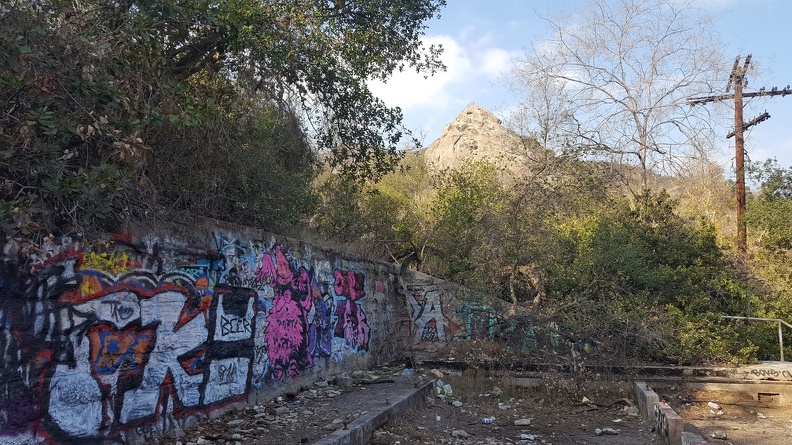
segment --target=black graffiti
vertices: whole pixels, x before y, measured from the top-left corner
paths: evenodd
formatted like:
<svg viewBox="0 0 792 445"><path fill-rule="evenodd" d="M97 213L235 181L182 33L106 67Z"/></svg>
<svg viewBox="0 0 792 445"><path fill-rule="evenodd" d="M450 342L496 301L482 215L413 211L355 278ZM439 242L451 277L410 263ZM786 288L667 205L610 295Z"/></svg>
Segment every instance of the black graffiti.
<svg viewBox="0 0 792 445"><path fill-rule="evenodd" d="M751 371L751 374L757 377L774 378L781 378L789 380L792 380L792 373L788 370L764 369L755 369Z"/></svg>
<svg viewBox="0 0 792 445"><path fill-rule="evenodd" d="M125 321L129 319L134 316L135 312L133 308L125 305L121 302L113 301L106 301L102 303L111 305L111 317L116 321Z"/></svg>
<svg viewBox="0 0 792 445"><path fill-rule="evenodd" d="M214 381L219 384L223 384L234 383L237 372L236 364L232 364L228 366L221 364L218 366L217 379Z"/></svg>
<svg viewBox="0 0 792 445"><path fill-rule="evenodd" d="M254 351L254 357L255 361L254 364L262 364L266 362L268 358L267 353L267 345L261 345L259 346L255 346Z"/></svg>
<svg viewBox="0 0 792 445"><path fill-rule="evenodd" d="M251 326L249 320L241 318L235 317L227 317L223 316L221 319L221 333L223 336L242 333L249 334L251 333Z"/></svg>
<svg viewBox="0 0 792 445"><path fill-rule="evenodd" d="M668 443L669 437L669 429L668 420L664 411L656 405L654 407L654 412L655 416L654 423L656 433Z"/></svg>

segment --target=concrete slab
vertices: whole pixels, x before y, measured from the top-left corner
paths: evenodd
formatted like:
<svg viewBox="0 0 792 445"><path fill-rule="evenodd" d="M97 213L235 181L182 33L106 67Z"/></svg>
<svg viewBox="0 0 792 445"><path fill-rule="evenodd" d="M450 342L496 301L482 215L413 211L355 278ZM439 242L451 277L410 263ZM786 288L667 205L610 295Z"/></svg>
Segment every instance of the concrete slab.
<svg viewBox="0 0 792 445"><path fill-rule="evenodd" d="M635 382L635 390L640 414L643 420L650 423L654 421L654 410L653 410L655 403L660 401L659 396L650 388L649 388L645 382Z"/></svg>
<svg viewBox="0 0 792 445"><path fill-rule="evenodd" d="M758 380L787 381L792 382L792 362L766 361L753 365L743 365L735 368L735 378L746 380Z"/></svg>
<svg viewBox="0 0 792 445"><path fill-rule="evenodd" d="M390 399L391 403L380 410L372 411L350 423L346 429L336 431L322 439L314 443L314 445L365 445L371 438L375 430L393 420L400 418L426 403L427 398L433 396L434 380L431 380L414 389L409 390L398 396Z"/></svg>
<svg viewBox="0 0 792 445"><path fill-rule="evenodd" d="M682 432L681 437L682 445L709 445L709 443L700 436L693 433L686 432Z"/></svg>

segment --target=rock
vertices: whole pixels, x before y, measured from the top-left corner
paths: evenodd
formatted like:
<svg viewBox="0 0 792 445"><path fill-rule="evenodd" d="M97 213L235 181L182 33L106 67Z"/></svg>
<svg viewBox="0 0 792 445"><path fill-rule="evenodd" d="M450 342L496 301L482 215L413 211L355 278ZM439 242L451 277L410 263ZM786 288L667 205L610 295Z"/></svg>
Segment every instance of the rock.
<svg viewBox="0 0 792 445"><path fill-rule="evenodd" d="M514 425L517 426L530 426L531 424L532 419L528 418L522 418L524 419L519 419L514 421Z"/></svg>
<svg viewBox="0 0 792 445"><path fill-rule="evenodd" d="M177 427L173 429L168 431L164 436L167 438L172 438L174 439L179 438L185 436L185 433L181 428Z"/></svg>
<svg viewBox="0 0 792 445"><path fill-rule="evenodd" d="M232 434L231 439L232 440L241 440L243 438L241 434L235 433L236 434Z"/></svg>
<svg viewBox="0 0 792 445"><path fill-rule="evenodd" d="M437 377L442 379L444 376L442 372L436 369L429 370L431 371L429 372Z"/></svg>
<svg viewBox="0 0 792 445"><path fill-rule="evenodd" d="M325 388L329 386L328 382L324 381L325 380L321 380L316 382L315 381L314 385L321 388Z"/></svg>
<svg viewBox="0 0 792 445"><path fill-rule="evenodd" d="M536 435L532 434L521 434L519 438L520 438L521 441L535 441L536 439Z"/></svg>
<svg viewBox="0 0 792 445"><path fill-rule="evenodd" d="M496 386L495 385L492 389L491 393L492 395L497 397L503 394L503 390Z"/></svg>
<svg viewBox="0 0 792 445"><path fill-rule="evenodd" d="M470 436L466 431L459 429L461 430L453 430L452 432L452 436L454 437L461 438L465 438Z"/></svg>
<svg viewBox="0 0 792 445"><path fill-rule="evenodd" d="M619 435L618 431L613 429L614 428L598 428L596 429L595 430L595 434L596 436L607 435Z"/></svg>
<svg viewBox="0 0 792 445"><path fill-rule="evenodd" d="M463 402L456 400L450 403L455 407L459 407L463 406Z"/></svg>
<svg viewBox="0 0 792 445"><path fill-rule="evenodd" d="M285 415L289 413L290 411L288 407L282 406L284 407L279 407L275 409L275 413L278 415Z"/></svg>
<svg viewBox="0 0 792 445"><path fill-rule="evenodd" d="M340 387L349 387L353 386L354 381L351 377L345 376L340 376L335 379L335 381L336 385Z"/></svg>
<svg viewBox="0 0 792 445"><path fill-rule="evenodd" d="M237 419L230 421L226 424L229 426L234 426L243 424L245 421L241 419Z"/></svg>
<svg viewBox="0 0 792 445"><path fill-rule="evenodd" d="M487 160L513 174L518 173L530 174L530 169L525 169L525 165L535 165L533 153L538 150L538 146L525 144L518 134L505 128L497 117L489 111L475 104L470 104L450 123L445 126L440 137L429 145L425 152L426 159L431 167L438 171L447 168L457 168L468 158Z"/></svg>

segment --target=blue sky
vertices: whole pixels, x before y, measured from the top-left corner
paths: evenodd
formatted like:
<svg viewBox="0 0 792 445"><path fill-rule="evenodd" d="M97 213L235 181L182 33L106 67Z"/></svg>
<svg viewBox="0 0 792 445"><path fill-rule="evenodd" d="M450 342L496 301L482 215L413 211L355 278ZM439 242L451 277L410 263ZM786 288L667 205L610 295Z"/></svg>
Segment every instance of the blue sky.
<svg viewBox="0 0 792 445"><path fill-rule="evenodd" d="M449 0L441 18L430 21L425 40L431 43L442 43L446 50L443 59L449 70L429 79L410 73L398 73L386 85L374 84L371 89L389 105L402 107L406 126L423 139L423 144L428 145L439 136L444 125L452 121L471 101L503 117L518 101L503 83L513 59L524 54L524 49L547 33L546 24L539 16L581 6L583 0L556 0L552 1L524 0ZM749 74L747 91L753 91L761 86L782 88L792 83L792 25L788 18L792 4L785 0L700 0L695 5L719 17L715 25L724 43L724 64L729 70L735 56L751 53L756 70ZM767 110L772 118L754 127L746 133L746 149L752 162L775 157L783 167L792 167L792 96L756 99L745 107L745 121ZM734 155L734 140L723 137L729 128L719 138L717 159L730 171Z"/></svg>

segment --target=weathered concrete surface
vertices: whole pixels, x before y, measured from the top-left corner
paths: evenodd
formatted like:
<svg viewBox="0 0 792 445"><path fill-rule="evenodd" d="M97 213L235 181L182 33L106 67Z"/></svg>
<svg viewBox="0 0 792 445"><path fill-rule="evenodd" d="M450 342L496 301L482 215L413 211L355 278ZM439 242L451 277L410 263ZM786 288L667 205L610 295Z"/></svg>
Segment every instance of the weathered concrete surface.
<svg viewBox="0 0 792 445"><path fill-rule="evenodd" d="M432 389L434 385L433 379L413 390L408 391L397 398L391 399L392 403L380 410L370 412L349 424L346 430L338 430L324 438L314 443L314 445L364 445L370 440L375 430L391 421L400 418L424 404L428 397L432 397Z"/></svg>
<svg viewBox="0 0 792 445"><path fill-rule="evenodd" d="M655 431L667 445L682 445L682 432L684 425L683 419L671 408L665 402L655 402L654 407L655 420L654 425Z"/></svg>
<svg viewBox="0 0 792 445"><path fill-rule="evenodd" d="M645 382L635 382L635 390L640 414L645 421L650 423L654 421L654 413L653 408L656 403L660 401L658 394L654 392L651 388L649 388Z"/></svg>
<svg viewBox="0 0 792 445"><path fill-rule="evenodd" d="M687 432L682 432L681 437L682 445L709 445L709 442L708 442L700 436L696 434Z"/></svg>

